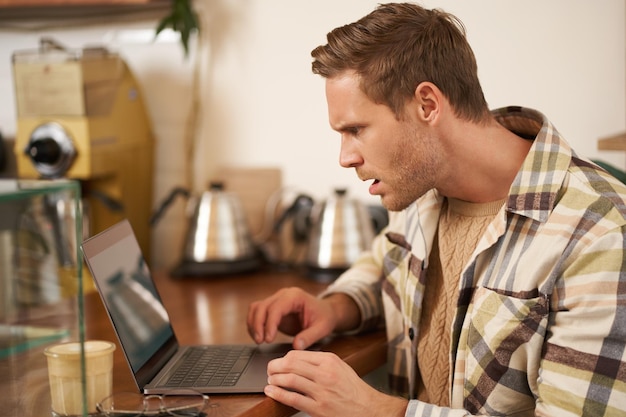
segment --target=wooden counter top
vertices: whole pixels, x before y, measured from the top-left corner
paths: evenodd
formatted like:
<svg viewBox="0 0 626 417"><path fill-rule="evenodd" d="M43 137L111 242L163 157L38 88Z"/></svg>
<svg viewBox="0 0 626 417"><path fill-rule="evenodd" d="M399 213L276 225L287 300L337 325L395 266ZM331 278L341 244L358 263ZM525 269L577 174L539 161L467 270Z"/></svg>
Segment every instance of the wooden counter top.
<svg viewBox="0 0 626 417"><path fill-rule="evenodd" d="M170 316L174 330L181 344L252 343L246 329L246 315L250 302L269 296L281 287L297 286L315 294L321 292L326 285L290 272L262 272L232 276L204 278L171 278L168 274L156 272L154 277L158 289ZM321 349L335 352L354 368L359 375L364 375L383 365L386 360L386 342L384 331L357 336L339 337L323 342ZM279 417L293 415L296 411L261 394L243 394L239 395L210 395L212 407L207 410L207 415L213 417ZM90 293L84 297L86 334L87 339L101 339L113 341L118 344L115 334L97 293ZM119 345L115 354L113 391L131 390L137 391ZM292 340L283 335L277 341L282 342Z"/></svg>

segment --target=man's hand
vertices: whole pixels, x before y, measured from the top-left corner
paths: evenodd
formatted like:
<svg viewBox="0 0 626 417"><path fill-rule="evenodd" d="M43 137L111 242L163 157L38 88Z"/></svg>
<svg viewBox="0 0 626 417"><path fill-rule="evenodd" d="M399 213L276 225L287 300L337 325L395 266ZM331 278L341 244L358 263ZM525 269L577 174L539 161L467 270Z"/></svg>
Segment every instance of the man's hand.
<svg viewBox="0 0 626 417"><path fill-rule="evenodd" d="M268 367L268 385L265 389L266 395L284 404L305 412L313 417L329 417L333 416L352 417L380 416L389 417L403 417L408 403L405 399L389 396L376 390L363 381L352 368L333 353L309 351L298 351L294 350L281 358L271 361Z"/></svg>
<svg viewBox="0 0 626 417"><path fill-rule="evenodd" d="M271 343L275 338L278 331L295 337L293 343L295 349L305 349L314 343L332 333L336 324L332 308L330 304L298 288L287 288L280 290L266 299L252 303L249 308L247 321L248 331L252 338L259 344L264 342Z"/></svg>
<svg viewBox="0 0 626 417"><path fill-rule="evenodd" d="M294 349L305 349L335 331L344 331L357 326L359 321L359 312L357 306L351 298L343 294L335 294L323 299L318 298L299 288L286 288L280 290L266 299L252 303L249 308L247 320L248 333L259 344L264 342L271 343L275 338L278 331L294 337L293 343Z"/></svg>

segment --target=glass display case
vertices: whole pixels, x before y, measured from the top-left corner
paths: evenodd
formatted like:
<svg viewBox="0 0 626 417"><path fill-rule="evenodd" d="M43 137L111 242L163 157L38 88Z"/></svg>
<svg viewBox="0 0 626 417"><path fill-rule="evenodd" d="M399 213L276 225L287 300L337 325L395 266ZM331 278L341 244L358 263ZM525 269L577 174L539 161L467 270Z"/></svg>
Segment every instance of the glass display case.
<svg viewBox="0 0 626 417"><path fill-rule="evenodd" d="M5 416L51 416L49 387L46 358L43 352L46 347L56 343L71 341L84 342L83 303L83 264L78 243L82 240L82 221L80 183L72 180L38 180L0 179L0 384L2 388L0 399L0 409ZM84 376L84 352L81 358L81 367Z"/></svg>

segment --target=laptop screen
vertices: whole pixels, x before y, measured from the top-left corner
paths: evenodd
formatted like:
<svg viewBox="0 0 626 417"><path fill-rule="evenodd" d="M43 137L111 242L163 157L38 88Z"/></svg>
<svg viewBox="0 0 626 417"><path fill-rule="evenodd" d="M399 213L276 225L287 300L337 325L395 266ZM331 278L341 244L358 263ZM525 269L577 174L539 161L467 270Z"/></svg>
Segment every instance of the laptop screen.
<svg viewBox="0 0 626 417"><path fill-rule="evenodd" d="M174 337L169 318L154 284L138 243L128 221L124 221L87 240L82 245L85 258L101 296L133 373L137 373L160 348Z"/></svg>

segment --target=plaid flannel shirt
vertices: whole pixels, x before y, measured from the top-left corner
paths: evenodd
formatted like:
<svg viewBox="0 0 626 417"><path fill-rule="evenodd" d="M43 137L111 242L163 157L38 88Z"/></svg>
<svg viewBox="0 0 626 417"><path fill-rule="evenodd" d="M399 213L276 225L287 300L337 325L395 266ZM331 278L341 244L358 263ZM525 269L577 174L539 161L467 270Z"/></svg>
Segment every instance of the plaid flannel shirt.
<svg viewBox="0 0 626 417"><path fill-rule="evenodd" d="M417 344L428 257L436 231L443 198L434 189L402 212L391 213L389 225L375 240L370 250L328 288L327 293L342 292L349 294L360 307L362 321L361 330L384 324L388 338L388 362L391 386L394 392L411 399L405 416L466 416L471 415L502 416L626 416L626 251L626 187L589 161L577 156L543 114L530 109L510 107L493 111L498 121L510 130L535 140L511 187L507 202L488 227L459 279L459 294L455 318L450 330L449 377L450 408L436 406L416 400Z"/></svg>

